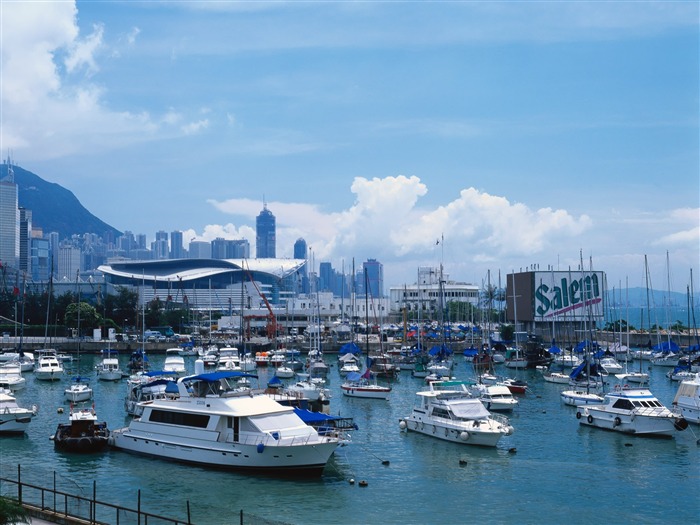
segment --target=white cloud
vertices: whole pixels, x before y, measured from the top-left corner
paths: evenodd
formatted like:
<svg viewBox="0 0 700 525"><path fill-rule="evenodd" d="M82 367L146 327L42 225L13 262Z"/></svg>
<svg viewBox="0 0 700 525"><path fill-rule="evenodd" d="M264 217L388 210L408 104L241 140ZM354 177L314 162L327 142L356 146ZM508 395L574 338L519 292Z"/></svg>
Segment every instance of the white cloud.
<svg viewBox="0 0 700 525"><path fill-rule="evenodd" d="M209 127L209 119L203 119L196 122L191 122L185 125L181 128L185 135L193 135L201 132Z"/></svg>
<svg viewBox="0 0 700 525"><path fill-rule="evenodd" d="M295 203L269 202L267 206L277 218L277 243L279 256L290 256L284 249L290 250L297 237L304 237L318 260L336 260L368 256L387 262L399 259L427 257L434 253L436 240L444 236L452 246L469 246L465 261L485 261L509 257L514 258L531 257L551 249L564 239L576 238L592 227L592 220L586 215L576 218L564 210L545 208L534 210L521 203L512 203L503 197L493 196L472 188L462 190L456 199L434 209L424 209L419 206L420 198L427 194L429 188L417 177L396 176L370 179L355 177L351 187L357 201L344 212L324 214L317 206ZM246 199L233 199L225 201L209 200L211 204L220 211L253 219L261 210L260 202Z"/></svg>
<svg viewBox="0 0 700 525"><path fill-rule="evenodd" d="M95 60L94 56L103 44L103 39L104 27L100 24L93 25L93 32L83 40L74 40L70 48L70 52L65 61L66 69L70 74L82 66L86 68L87 75L90 76L99 70L98 66Z"/></svg>

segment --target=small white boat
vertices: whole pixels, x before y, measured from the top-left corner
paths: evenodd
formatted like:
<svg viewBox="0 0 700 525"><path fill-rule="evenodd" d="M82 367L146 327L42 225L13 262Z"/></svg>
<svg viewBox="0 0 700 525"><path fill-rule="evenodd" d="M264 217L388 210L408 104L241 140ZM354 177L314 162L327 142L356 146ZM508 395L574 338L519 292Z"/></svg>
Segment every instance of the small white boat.
<svg viewBox="0 0 700 525"><path fill-rule="evenodd" d="M37 363L34 369L35 378L38 380L47 381L54 381L61 380L64 373L64 369L61 363L57 358L55 353L46 353L39 356Z"/></svg>
<svg viewBox="0 0 700 525"><path fill-rule="evenodd" d="M89 387L87 379L79 376L73 378L73 383L64 391L65 399L70 402L73 403L81 402L90 400L93 396L93 389Z"/></svg>
<svg viewBox="0 0 700 525"><path fill-rule="evenodd" d="M563 403L569 406L576 406L602 403L604 399L603 397L593 392L584 390L568 390L560 392L560 396Z"/></svg>
<svg viewBox="0 0 700 525"><path fill-rule="evenodd" d="M693 423L700 424L700 374L696 373L694 378L681 381L672 404L676 412L687 420Z"/></svg>
<svg viewBox="0 0 700 525"><path fill-rule="evenodd" d="M344 395L350 397L374 399L387 399L392 390L390 386L383 386L370 381L370 369L368 369L361 375L356 372L349 373L346 378L346 381L341 385L341 389Z"/></svg>
<svg viewBox="0 0 700 525"><path fill-rule="evenodd" d="M646 388L620 388L606 394L602 403L579 406L576 415L581 424L628 434L639 435L672 436L678 431L685 430L688 426L688 421L681 416L674 414L667 408Z"/></svg>
<svg viewBox="0 0 700 525"><path fill-rule="evenodd" d="M28 425L38 412L38 407L34 404L31 409L23 408L18 405L15 397L11 395L10 390L0 391L0 434L19 434L25 432Z"/></svg>
<svg viewBox="0 0 700 525"><path fill-rule="evenodd" d="M466 383L458 381L438 381L430 383L429 390L417 392L417 401L410 415L400 420L399 425L402 430L417 432L443 440L461 444L495 447L503 436L511 435L514 431L507 418L502 415L489 413L480 400L471 395Z"/></svg>
<svg viewBox="0 0 700 525"><path fill-rule="evenodd" d="M26 379L21 374L21 367L18 361L11 361L0 366L0 388L10 389L12 391L18 390L26 386Z"/></svg>
<svg viewBox="0 0 700 525"><path fill-rule="evenodd" d="M472 386L472 391L477 398L483 403L487 410L492 411L512 411L519 403L507 386L501 385L482 385Z"/></svg>
<svg viewBox="0 0 700 525"><path fill-rule="evenodd" d="M98 379L104 381L117 381L121 380L124 374L120 368L117 356L117 351L106 349L102 351L103 355L103 359L96 366L96 370Z"/></svg>
<svg viewBox="0 0 700 525"><path fill-rule="evenodd" d="M284 365L277 367L274 374L280 378L285 379L289 379L295 377L296 373L291 367Z"/></svg>
<svg viewBox="0 0 700 525"><path fill-rule="evenodd" d="M180 354L180 348L171 348L166 350L166 355L162 369L166 373L177 376L182 376L186 374L186 367L184 359Z"/></svg>
<svg viewBox="0 0 700 525"><path fill-rule="evenodd" d="M622 373L624 370L623 366L613 357L605 357L600 359L599 366L608 374L615 374Z"/></svg>
<svg viewBox="0 0 700 525"><path fill-rule="evenodd" d="M543 379L547 382L561 384L569 384L570 377L568 374L548 368L549 367L541 365L536 367L538 371L542 374Z"/></svg>
<svg viewBox="0 0 700 525"><path fill-rule="evenodd" d="M330 391L325 386L325 381L320 378L310 378L299 373L300 381L288 386L285 390L291 393L299 395L313 402L317 402L328 403L331 397Z"/></svg>

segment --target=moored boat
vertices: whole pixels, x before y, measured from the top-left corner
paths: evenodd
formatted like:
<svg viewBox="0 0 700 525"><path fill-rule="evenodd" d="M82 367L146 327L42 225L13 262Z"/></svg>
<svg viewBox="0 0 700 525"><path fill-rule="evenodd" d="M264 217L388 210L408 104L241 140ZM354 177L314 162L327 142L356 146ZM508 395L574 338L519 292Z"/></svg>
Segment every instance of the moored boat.
<svg viewBox="0 0 700 525"><path fill-rule="evenodd" d="M346 377L346 381L341 385L341 389L344 395L350 397L354 397L376 399L387 399L392 390L390 386L384 386L380 385L375 382L370 381L371 374L370 369L366 369L365 373L361 374L354 372L348 373Z"/></svg>
<svg viewBox="0 0 700 525"><path fill-rule="evenodd" d="M0 434L19 434L24 433L31 420L38 414L38 405L34 405L30 408L24 408L19 406L15 398L8 389L0 391Z"/></svg>
<svg viewBox="0 0 700 525"><path fill-rule="evenodd" d="M83 408L83 409L71 407L69 418L69 423L60 423L57 428L56 432L51 438L54 442L56 448L67 452L88 453L97 452L102 450L108 445L109 432L106 422L98 422L94 406L91 408Z"/></svg>
<svg viewBox="0 0 700 525"><path fill-rule="evenodd" d="M627 388L619 387L606 394L602 403L579 406L576 415L581 424L629 434L671 437L676 431L686 430L688 423L682 416L675 415L667 408L647 388Z"/></svg>
<svg viewBox="0 0 700 525"><path fill-rule="evenodd" d="M417 401L410 415L399 420L401 430L413 431L444 440L462 444L486 446L496 446L501 437L511 435L514 431L507 418L501 415L489 413L480 400L472 396L465 383L460 381L438 381L430 383L429 390L417 392Z"/></svg>
<svg viewBox="0 0 700 525"><path fill-rule="evenodd" d="M319 476L339 443L338 437L320 435L315 429L303 422L291 407L282 406L267 395L248 389L229 390L220 384L241 375L241 372L215 372L182 378L168 388L170 396L143 404L143 414L126 427L112 431L110 441L114 447L125 451L214 467L293 476ZM224 395L215 394L224 391Z"/></svg>
<svg viewBox="0 0 700 525"><path fill-rule="evenodd" d="M694 378L681 381L672 403L675 411L687 420L700 425L700 373L696 373Z"/></svg>

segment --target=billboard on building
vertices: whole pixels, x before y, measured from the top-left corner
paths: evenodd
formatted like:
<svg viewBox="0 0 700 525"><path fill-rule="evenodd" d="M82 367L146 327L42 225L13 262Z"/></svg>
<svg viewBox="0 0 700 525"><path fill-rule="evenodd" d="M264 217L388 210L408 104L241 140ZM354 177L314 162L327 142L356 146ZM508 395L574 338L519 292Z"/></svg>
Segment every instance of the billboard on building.
<svg viewBox="0 0 700 525"><path fill-rule="evenodd" d="M604 317L604 272L558 271L531 271L507 275L507 295L506 299L508 319L518 322L581 322L588 321L601 322Z"/></svg>
<svg viewBox="0 0 700 525"><path fill-rule="evenodd" d="M588 271L563 271L553 272L533 272L533 304L535 321L583 321L587 320L600 321L604 318L604 272Z"/></svg>

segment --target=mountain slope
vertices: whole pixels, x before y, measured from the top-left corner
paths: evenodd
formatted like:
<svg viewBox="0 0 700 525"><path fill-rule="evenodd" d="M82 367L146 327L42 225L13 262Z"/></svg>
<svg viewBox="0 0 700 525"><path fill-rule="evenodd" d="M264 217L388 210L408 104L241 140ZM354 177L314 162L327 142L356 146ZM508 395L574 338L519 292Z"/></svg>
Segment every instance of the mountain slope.
<svg viewBox="0 0 700 525"><path fill-rule="evenodd" d="M56 231L61 239L77 234L92 233L102 235L106 232L111 232L116 236L122 235L120 231L102 221L87 210L79 201L72 192L55 183L48 182L37 175L20 167L13 165L14 179L18 187L18 197L19 205L32 211L32 226L42 228L44 234ZM8 174L8 164L0 164L0 180Z"/></svg>

